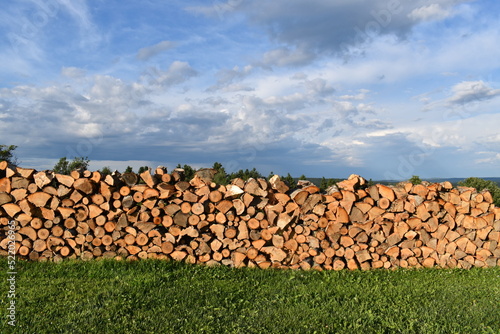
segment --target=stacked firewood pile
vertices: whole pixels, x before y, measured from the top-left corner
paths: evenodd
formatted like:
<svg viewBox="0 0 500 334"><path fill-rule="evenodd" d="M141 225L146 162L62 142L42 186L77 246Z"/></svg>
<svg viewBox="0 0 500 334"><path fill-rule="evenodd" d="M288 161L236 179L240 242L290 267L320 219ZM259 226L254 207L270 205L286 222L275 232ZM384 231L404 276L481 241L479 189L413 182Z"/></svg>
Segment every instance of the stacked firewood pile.
<svg viewBox="0 0 500 334"><path fill-rule="evenodd" d="M181 169L169 173L162 167L139 174L128 173L103 176L99 172L75 171L68 175L11 166L0 162L0 255L8 256L8 230L14 223L16 227L15 250L18 257L41 261L60 261L65 258L79 258L85 260L96 258L136 259L157 258L211 265L218 264L239 267L323 269L327 270L411 267L488 267L500 265L500 209L494 206L491 194L486 191L478 193L472 188L455 188L448 182L424 185L405 183L392 187L377 184L368 186L362 176L352 175L323 194L315 185L304 183L300 188L291 189L276 175L268 181L263 179L235 180L227 186L212 183L213 170L200 170L192 180L184 180Z"/></svg>

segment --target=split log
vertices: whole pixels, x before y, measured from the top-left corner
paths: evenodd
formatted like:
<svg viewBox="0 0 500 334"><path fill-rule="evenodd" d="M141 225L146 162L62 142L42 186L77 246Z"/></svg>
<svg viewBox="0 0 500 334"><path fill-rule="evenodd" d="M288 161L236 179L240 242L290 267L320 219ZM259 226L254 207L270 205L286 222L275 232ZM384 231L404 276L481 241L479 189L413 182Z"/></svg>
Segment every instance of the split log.
<svg viewBox="0 0 500 334"><path fill-rule="evenodd" d="M161 256L181 259L186 262L242 266L335 269L346 268L355 269L432 266L469 268L496 265L500 256L500 211L492 205L491 194L468 188L454 189L447 184L417 185L406 183L393 187L377 185L364 188L364 180L354 174L328 195L319 194L317 187L307 184L289 194L277 176L268 182L263 179L235 180L228 186L219 186L201 180L198 176L190 182L182 180L182 173L177 171L170 176L164 171L151 176L150 170L140 178L149 179L149 184L137 184L137 175L127 184L119 173L109 178L94 172L76 171L69 176L44 172L12 169L9 176L0 180L0 225L7 226L12 218L20 224L18 253L31 259L60 261L65 256L86 258L118 256L122 258L139 259ZM0 246L5 250L5 241Z"/></svg>
<svg viewBox="0 0 500 334"><path fill-rule="evenodd" d="M138 183L139 179L138 175L134 173L123 173L122 175L121 173L120 179L127 185L125 186L131 187L135 186Z"/></svg>
<svg viewBox="0 0 500 334"><path fill-rule="evenodd" d="M45 186L51 183L54 177L54 175L52 172L48 171L42 171L44 172L39 172L37 173L33 176L35 183L38 187L40 189L41 189Z"/></svg>
<svg viewBox="0 0 500 334"><path fill-rule="evenodd" d="M251 178L246 181L244 188L244 191L252 195L256 196L265 197L268 195L267 191L263 190L260 185L258 181L252 178Z"/></svg>

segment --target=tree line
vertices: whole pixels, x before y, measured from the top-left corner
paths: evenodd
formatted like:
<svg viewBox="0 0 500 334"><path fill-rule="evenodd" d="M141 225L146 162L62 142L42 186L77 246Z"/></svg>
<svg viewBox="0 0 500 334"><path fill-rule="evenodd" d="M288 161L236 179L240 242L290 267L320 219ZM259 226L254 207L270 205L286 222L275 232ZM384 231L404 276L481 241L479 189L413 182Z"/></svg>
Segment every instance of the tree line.
<svg viewBox="0 0 500 334"><path fill-rule="evenodd" d="M254 168L245 170L241 169L235 172L227 173L223 165L216 161L211 168L217 171L214 177L213 181L218 184L226 185L236 178L240 178L246 181L250 178L264 178L269 179L275 174L272 172L266 177ZM490 191L494 200L495 206L500 207L500 188L498 184L493 181L475 177L470 177L459 182L457 186L472 187L479 191L486 189ZM88 168L90 161L89 157L74 157L71 161L62 156L52 169L56 173L68 175L72 171L77 169L84 170ZM18 160L14 152L18 147L15 145L0 145L0 161L7 161L9 164L18 165ZM183 170L185 179L189 180L193 178L197 170L188 164L179 164L174 168ZM317 186L323 191L334 185L343 179L329 178L322 177ZM297 184L297 180L307 180L306 176L302 175L298 178L294 178L289 173L280 177L289 187L293 187ZM418 176L414 174L408 181L414 184L419 184L424 181ZM111 168L107 166L99 170L104 176L112 173ZM140 166L137 172L139 174L149 169L149 166ZM128 166L123 173L129 173L134 172L132 167ZM374 182L370 179L367 183L371 184Z"/></svg>

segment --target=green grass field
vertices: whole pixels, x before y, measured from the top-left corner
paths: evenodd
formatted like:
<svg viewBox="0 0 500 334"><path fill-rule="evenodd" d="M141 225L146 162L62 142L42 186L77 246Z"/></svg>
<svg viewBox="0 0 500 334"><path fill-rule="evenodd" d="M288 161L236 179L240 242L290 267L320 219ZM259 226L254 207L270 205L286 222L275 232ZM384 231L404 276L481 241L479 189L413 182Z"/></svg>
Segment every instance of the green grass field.
<svg viewBox="0 0 500 334"><path fill-rule="evenodd" d="M16 261L16 328L7 324L8 304L7 260L1 258L0 265L2 322L0 333L245 333L496 333L500 333L500 269L446 270L435 269L417 270L334 272L268 270L194 266L181 263L158 261L121 262L111 260L86 262L78 261L65 261L61 263L32 263Z"/></svg>

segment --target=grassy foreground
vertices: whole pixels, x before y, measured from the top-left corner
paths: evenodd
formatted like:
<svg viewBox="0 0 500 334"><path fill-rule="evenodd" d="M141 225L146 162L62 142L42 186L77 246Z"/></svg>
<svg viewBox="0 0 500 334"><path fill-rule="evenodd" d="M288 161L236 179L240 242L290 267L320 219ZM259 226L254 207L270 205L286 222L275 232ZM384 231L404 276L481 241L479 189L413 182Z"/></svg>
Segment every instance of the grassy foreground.
<svg viewBox="0 0 500 334"><path fill-rule="evenodd" d="M0 259L0 299L2 318L0 333L245 333L496 333L500 333L500 268L464 270L421 270L316 272L245 269L213 268L161 261L122 262L106 260L88 262L65 261L60 264L16 262L16 327L8 326L8 303L7 260Z"/></svg>

